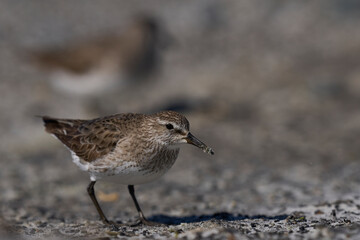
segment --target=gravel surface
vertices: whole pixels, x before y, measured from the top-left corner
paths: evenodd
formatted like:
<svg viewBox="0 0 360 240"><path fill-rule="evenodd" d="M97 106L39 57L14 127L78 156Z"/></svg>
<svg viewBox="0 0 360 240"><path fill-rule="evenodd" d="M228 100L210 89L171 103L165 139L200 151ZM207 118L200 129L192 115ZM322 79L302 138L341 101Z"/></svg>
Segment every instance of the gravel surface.
<svg viewBox="0 0 360 240"><path fill-rule="evenodd" d="M360 54L359 5L356 1L224 1L167 2L99 1L22 1L0 0L0 7L0 127L0 239L114 239L118 238L185 239L360 239L360 83L359 58ZM192 133L213 148L216 155L210 156L191 146L184 146L174 167L162 178L152 183L135 187L138 200L146 216L151 220L171 225L165 227L122 227L115 229L102 225L86 191L90 178L72 163L70 153L56 140L44 132L41 120L33 116L45 114L56 117L89 118L120 112L155 112L164 109L173 109L183 113L190 120ZM156 16L172 37L172 43L161 52L160 70L148 79L101 96L83 97L62 93L51 87L48 74L37 68L24 57L29 50L58 46L125 28L134 16L143 12ZM109 219L124 223L136 220L136 211L126 187L110 180L96 183L95 190L100 203Z"/></svg>

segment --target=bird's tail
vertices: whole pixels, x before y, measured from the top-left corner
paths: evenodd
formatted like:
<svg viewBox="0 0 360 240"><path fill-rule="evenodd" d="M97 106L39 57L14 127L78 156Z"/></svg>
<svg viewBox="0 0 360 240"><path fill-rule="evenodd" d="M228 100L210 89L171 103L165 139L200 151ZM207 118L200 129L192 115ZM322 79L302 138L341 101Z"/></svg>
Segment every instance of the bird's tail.
<svg viewBox="0 0 360 240"><path fill-rule="evenodd" d="M75 133L80 125L84 122L84 120L66 119L60 119L47 116L40 116L43 120L46 132L47 132L51 134L55 134L58 138L58 135L66 135L71 132L71 133Z"/></svg>

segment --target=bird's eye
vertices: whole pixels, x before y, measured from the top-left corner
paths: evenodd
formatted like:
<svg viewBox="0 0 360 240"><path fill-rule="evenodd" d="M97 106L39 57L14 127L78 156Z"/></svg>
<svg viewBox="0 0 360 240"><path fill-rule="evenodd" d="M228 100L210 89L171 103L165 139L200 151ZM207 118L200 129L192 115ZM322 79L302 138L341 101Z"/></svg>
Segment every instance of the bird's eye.
<svg viewBox="0 0 360 240"><path fill-rule="evenodd" d="M172 124L168 123L170 124L166 124L166 128L170 130L174 128Z"/></svg>

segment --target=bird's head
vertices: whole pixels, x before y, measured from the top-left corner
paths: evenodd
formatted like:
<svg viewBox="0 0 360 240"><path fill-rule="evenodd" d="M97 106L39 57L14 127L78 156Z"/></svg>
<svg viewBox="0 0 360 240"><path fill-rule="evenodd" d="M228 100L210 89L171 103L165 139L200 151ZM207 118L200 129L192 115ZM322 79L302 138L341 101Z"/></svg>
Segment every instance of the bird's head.
<svg viewBox="0 0 360 240"><path fill-rule="evenodd" d="M164 111L152 115L149 117L153 118L153 122L152 127L155 129L157 138L156 141L168 147L173 147L177 148L179 144L183 144L186 143L191 144L201 149L205 152L212 155L214 154L214 151L190 133L189 127L189 121L182 115L176 112L172 111Z"/></svg>

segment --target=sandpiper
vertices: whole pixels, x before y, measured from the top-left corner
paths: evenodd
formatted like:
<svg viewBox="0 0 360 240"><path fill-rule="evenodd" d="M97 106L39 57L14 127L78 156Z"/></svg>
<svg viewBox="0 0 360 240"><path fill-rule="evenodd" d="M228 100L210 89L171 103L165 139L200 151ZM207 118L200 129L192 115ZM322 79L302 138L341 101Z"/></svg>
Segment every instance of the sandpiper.
<svg viewBox="0 0 360 240"><path fill-rule="evenodd" d="M49 73L50 82L54 89L64 93L80 96L88 96L101 94L115 88L120 88L135 82L140 79L144 79L156 70L159 58L159 50L163 48L168 42L168 35L162 27L158 20L153 17L143 15L136 18L122 34L110 34L56 48L45 49L32 51L29 55L32 62Z"/></svg>
<svg viewBox="0 0 360 240"><path fill-rule="evenodd" d="M101 220L106 224L116 226L116 223L108 220L104 214L96 198L94 191L94 185L99 179L107 177L116 176L116 180L121 184L128 185L128 189L139 215L139 222L148 225L155 225L159 224L147 220L144 216L135 196L134 185L147 183L157 179L167 172L174 163L179 153L180 145L186 143L194 145L201 149L205 152L210 154L214 154L213 150L207 146L193 135L189 132L189 121L182 115L173 111L164 111L150 115L129 113L125 114L119 114L88 120L60 119L44 116L42 117L47 132L54 135L57 138L69 149L72 155L73 161L81 170L86 171L90 174L90 183L87 188L88 193L98 212Z"/></svg>

